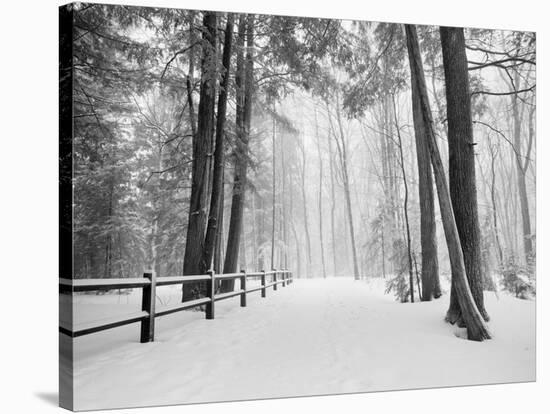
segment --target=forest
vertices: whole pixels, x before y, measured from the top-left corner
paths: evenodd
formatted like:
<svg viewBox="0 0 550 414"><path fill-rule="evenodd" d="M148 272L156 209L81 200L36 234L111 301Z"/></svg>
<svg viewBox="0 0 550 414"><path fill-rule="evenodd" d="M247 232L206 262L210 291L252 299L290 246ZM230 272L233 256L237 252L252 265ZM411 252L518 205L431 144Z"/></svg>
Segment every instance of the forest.
<svg viewBox="0 0 550 414"><path fill-rule="evenodd" d="M290 268L298 279L351 277L358 281L382 279L386 293L400 302L448 300L447 322L466 327L469 339L480 341L492 337L486 323L492 318L484 305L484 291L504 292L526 300L535 298L536 42L535 33L513 31L416 25L81 3L66 11L73 18L72 69L74 278L124 278L140 276L148 268L160 276L226 273ZM202 285L185 285L181 300L202 296ZM234 289L233 280L226 280L217 288L223 293Z"/></svg>

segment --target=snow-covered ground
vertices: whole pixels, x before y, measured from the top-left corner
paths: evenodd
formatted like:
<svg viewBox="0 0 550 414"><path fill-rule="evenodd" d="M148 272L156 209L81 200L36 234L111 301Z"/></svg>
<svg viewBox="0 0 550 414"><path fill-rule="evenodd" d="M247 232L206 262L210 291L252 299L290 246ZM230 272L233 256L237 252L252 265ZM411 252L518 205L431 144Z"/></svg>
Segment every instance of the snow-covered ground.
<svg viewBox="0 0 550 414"><path fill-rule="evenodd" d="M535 302L486 293L486 306L492 318L489 326L495 339L481 343L464 340L462 330L446 324L443 319L448 302L447 296L430 303L401 304L394 301L392 295L384 295L381 282L354 281L350 278L297 280L288 287L268 291L268 298L262 299L259 292L250 294L247 308L240 308L238 297L216 303L216 320L205 320L202 312L182 312L156 319L156 342L147 344L139 344L139 325L135 324L77 338L74 342L74 407L78 410L281 397L526 381L535 381ZM137 289L132 295L82 295L77 298L75 306L76 321L82 321L133 312L139 309L140 293ZM165 287L159 295L158 307L178 299L180 291L178 287Z"/></svg>

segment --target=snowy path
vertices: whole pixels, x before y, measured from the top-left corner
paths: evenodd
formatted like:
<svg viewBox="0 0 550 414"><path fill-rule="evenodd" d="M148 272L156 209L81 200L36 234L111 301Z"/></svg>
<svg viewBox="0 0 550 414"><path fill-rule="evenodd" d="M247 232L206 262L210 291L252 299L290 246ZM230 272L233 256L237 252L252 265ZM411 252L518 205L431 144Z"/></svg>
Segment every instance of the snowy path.
<svg viewBox="0 0 550 414"><path fill-rule="evenodd" d="M487 308L493 318L490 327L496 339L482 343L474 343L455 336L459 330L444 323L442 319L448 300L447 296L433 303L398 304L391 296L381 294L381 287L345 278L333 278L325 280L296 280L294 284L274 292L270 290L266 299L251 294L248 307L240 309L237 298L217 304L216 320L206 321L200 312L183 312L157 320L156 343L138 344L138 325L133 325L75 339L75 408L79 409L232 400L385 390L535 380L535 303L487 294ZM78 307L83 315L93 311L111 312L116 307L92 302L120 299L93 296L83 298ZM128 307L137 298L128 298Z"/></svg>

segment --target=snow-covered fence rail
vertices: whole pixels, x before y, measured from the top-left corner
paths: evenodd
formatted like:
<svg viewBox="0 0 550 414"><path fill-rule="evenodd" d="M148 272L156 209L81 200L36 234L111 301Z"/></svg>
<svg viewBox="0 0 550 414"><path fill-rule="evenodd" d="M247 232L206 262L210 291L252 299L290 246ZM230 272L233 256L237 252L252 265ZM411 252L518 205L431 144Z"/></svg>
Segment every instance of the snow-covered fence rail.
<svg viewBox="0 0 550 414"><path fill-rule="evenodd" d="M60 325L59 330L60 332L73 338L138 322L141 322L141 335L140 339L142 343L154 341L155 318L199 306L205 305L205 319L215 319L215 302L240 295L240 307L247 307L247 294L261 290L261 296L265 298L267 289L271 287L277 291L277 285L285 286L293 282L292 272L288 270L274 270L249 273L245 272L217 275L212 271L205 275L177 276L156 277L154 273L145 273L143 278L82 279L69 279L59 278L59 293L66 293L136 288L142 288L142 310L132 314L100 321L101 323L90 323L68 328ZM160 286L193 283L197 282L207 282L207 297L185 301L174 305L156 309L156 288ZM240 289L229 292L215 294L216 281L240 279ZM261 282L259 286L247 287L247 280L259 278ZM271 280L267 282L269 276Z"/></svg>

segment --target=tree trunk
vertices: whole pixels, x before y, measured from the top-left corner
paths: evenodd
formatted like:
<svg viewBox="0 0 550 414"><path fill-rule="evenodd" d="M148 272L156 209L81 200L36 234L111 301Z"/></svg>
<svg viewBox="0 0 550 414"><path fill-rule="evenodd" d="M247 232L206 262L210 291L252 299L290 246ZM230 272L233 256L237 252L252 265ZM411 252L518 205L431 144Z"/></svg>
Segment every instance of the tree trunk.
<svg viewBox="0 0 550 414"><path fill-rule="evenodd" d="M253 241L252 242L253 246L252 247L253 251L252 257L253 267L254 271L259 271L258 258L258 241L257 220L257 216L258 216L256 207L257 201L256 202L257 196L255 192L251 199L252 205L252 237Z"/></svg>
<svg viewBox="0 0 550 414"><path fill-rule="evenodd" d="M340 135L340 143L337 142L337 147L340 157L343 176L343 180L347 213L352 251L353 265L354 279L359 281L359 273L357 255L355 236L353 220L352 209L348 171L348 159L345 135L344 134L341 118L338 95L337 96L337 104L336 111L337 119Z"/></svg>
<svg viewBox="0 0 550 414"><path fill-rule="evenodd" d="M287 183L286 185L287 176L285 154L285 137L284 133L281 137L280 144L281 166L281 170L282 178L281 182L282 186L281 196L282 210L282 227L284 255L284 268L288 270L288 234L286 197L286 193Z"/></svg>
<svg viewBox="0 0 550 414"><path fill-rule="evenodd" d="M469 85L467 60L465 48L464 32L462 28L441 27L440 31L444 65L447 108L449 161L449 185L454 214L464 256L464 263L470 288L478 309L487 322L489 317L484 307L483 286L483 270L481 260L481 248L475 173L475 159L471 110L471 101ZM455 275L452 276L450 305L446 319L451 323L460 322L461 314L455 286Z"/></svg>
<svg viewBox="0 0 550 414"><path fill-rule="evenodd" d="M512 97L513 131L513 139L515 152L518 193L520 204L522 224L522 237L525 262L530 263L533 253L531 227L526 182L526 176L529 154L525 159L525 169L522 155L521 136L521 126L522 120L519 112L518 97L516 93ZM516 77L516 84L519 83L519 74Z"/></svg>
<svg viewBox="0 0 550 414"><path fill-rule="evenodd" d="M398 146L400 159L400 163L405 192L404 197L403 206L405 221L407 244L409 278L410 296L411 303L414 303L414 288L413 265L411 247L411 239L408 212L408 186L405 169L401 135L396 110L395 98L392 94L393 112L396 132L398 139Z"/></svg>
<svg viewBox="0 0 550 414"><path fill-rule="evenodd" d="M272 123L272 217L271 252L271 269L275 269L275 247L276 225L276 151L276 122L273 116Z"/></svg>
<svg viewBox="0 0 550 414"><path fill-rule="evenodd" d="M216 236L214 253L214 257L213 261L214 271L218 274L222 272L223 268L223 256L222 258L223 250L224 221L224 211L225 190L223 180L224 182L225 171L222 177L222 186L220 199L219 204L218 216Z"/></svg>
<svg viewBox="0 0 550 414"><path fill-rule="evenodd" d="M203 36L203 54L201 66L201 80L197 132L193 139L192 183L185 250L183 275L201 274L202 270L201 265L206 225L206 193L208 185L207 178L207 168L208 148L213 133L214 121L216 70L215 66L217 35L217 17L215 12L205 12L203 20L204 31ZM190 300L197 294L196 290L198 286L193 284L183 284L182 301Z"/></svg>
<svg viewBox="0 0 550 414"><path fill-rule="evenodd" d="M319 221L319 230L320 244L321 254L322 270L323 278L327 277L326 269L325 256L324 242L323 231L323 212L322 199L323 177L323 162L321 152L319 130L317 115L316 109L314 109L315 121L315 129L317 145L317 149L319 161L319 182L318 199Z"/></svg>
<svg viewBox="0 0 550 414"><path fill-rule="evenodd" d="M436 184L443 225L448 248L451 267L455 281L455 287L463 318L467 329L468 339L480 341L491 338L482 316L477 307L469 287L465 269L463 253L454 215L453 208L448 188L442 161L439 153L433 128L433 122L422 65L422 62L415 25L405 25L411 74L411 83L415 83L419 94L422 113L427 134L426 135L431 160Z"/></svg>
<svg viewBox="0 0 550 414"><path fill-rule="evenodd" d="M414 125L419 183L419 197L422 262L421 266L422 288L422 301L430 301L441 296L437 251L437 246L435 212L433 180L432 175L432 170L426 135L426 128L424 124L417 85L413 82L411 86Z"/></svg>
<svg viewBox="0 0 550 414"><path fill-rule="evenodd" d="M499 267L501 270L504 263L503 253L502 249L499 235L498 230L497 207L496 196L496 184L495 186L496 177L495 168L496 154L491 144L490 143L491 161L491 188L490 186L492 208L493 230L495 239L495 243L497 248L498 260Z"/></svg>
<svg viewBox="0 0 550 414"><path fill-rule="evenodd" d="M209 215L200 270L200 274L204 274L211 268L218 230L220 211L222 205L223 193L224 158L225 150L224 144L225 126L230 69L232 41L233 23L234 15L229 13L227 19L222 62L224 71L222 75L218 103L213 172Z"/></svg>
<svg viewBox="0 0 550 414"><path fill-rule="evenodd" d="M296 253L296 273L298 278L302 277L301 276L301 264L300 245L295 223L294 216L295 218L294 209L294 204L293 200L295 192L294 191L293 179L292 175L289 179L289 214L292 232L294 237Z"/></svg>
<svg viewBox="0 0 550 414"><path fill-rule="evenodd" d="M327 137L329 153L329 161L330 183L331 207L330 213L331 225L331 244L332 250L333 272L333 276L337 276L337 260L336 247L335 224L335 211L336 207L335 194L334 169L334 157L332 149L332 143L329 132L327 133ZM328 113L328 105L327 107L327 115Z"/></svg>
<svg viewBox="0 0 550 414"><path fill-rule="evenodd" d="M105 255L104 278L112 278L112 258L113 240L113 236L110 231L106 236ZM113 209L114 187L114 176L109 177L109 198L107 216L107 222L110 223L114 215Z"/></svg>
<svg viewBox="0 0 550 414"><path fill-rule="evenodd" d="M244 219L241 224L241 231L239 249L239 265L237 269L237 271L246 270L247 268L246 242L246 231ZM243 207L243 213L244 211L244 205Z"/></svg>
<svg viewBox="0 0 550 414"><path fill-rule="evenodd" d="M265 203L263 198L257 191L255 194L255 204L259 206L257 216L257 225L258 229L257 240L258 258L257 263L258 271L265 270L265 260L264 253L262 247L264 245L266 237L265 236L265 218L264 209Z"/></svg>
<svg viewBox="0 0 550 414"><path fill-rule="evenodd" d="M252 55L254 35L253 36L254 15L244 15L240 16L237 46L237 68L235 78L237 93L237 103L236 118L237 138L234 153L235 162L232 201L228 236L224 268L224 273L233 273L237 271L240 241L241 237L247 177L248 155L248 145L250 129L253 90L253 59ZM234 280L224 280L221 285L221 292L228 292L234 290ZM246 57L243 56L245 36L247 42Z"/></svg>
<svg viewBox="0 0 550 414"><path fill-rule="evenodd" d="M193 98L194 71L195 57L195 52L194 54L195 47L191 47L189 51L189 62L188 73L186 79L186 86L188 106L189 117L189 121L191 128L193 140L197 133L196 128L195 112ZM189 40L192 45L195 43L195 30L194 25L195 15L195 11L190 11L189 16Z"/></svg>
<svg viewBox="0 0 550 414"><path fill-rule="evenodd" d="M301 181L302 207L304 227L306 242L306 252L307 256L306 271L306 278L311 277L312 257L311 248L311 242L309 230L308 217L307 205L306 190L306 182L305 178L306 174L306 153L303 141L299 145L302 156Z"/></svg>
<svg viewBox="0 0 550 414"><path fill-rule="evenodd" d="M157 186L153 201L154 213L152 225L151 238L151 255L150 266L149 268L153 270L157 276L160 276L160 263L158 251L161 243L161 238L159 230L159 224L161 216L161 211L164 210L164 203L161 202L162 192L162 178L161 174L157 174ZM157 160L157 171L163 171L163 146L159 144Z"/></svg>

